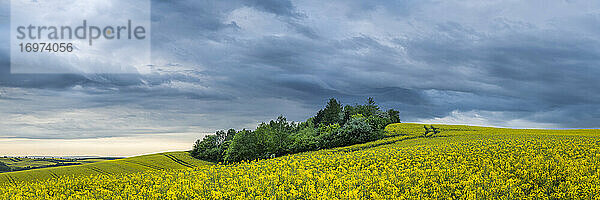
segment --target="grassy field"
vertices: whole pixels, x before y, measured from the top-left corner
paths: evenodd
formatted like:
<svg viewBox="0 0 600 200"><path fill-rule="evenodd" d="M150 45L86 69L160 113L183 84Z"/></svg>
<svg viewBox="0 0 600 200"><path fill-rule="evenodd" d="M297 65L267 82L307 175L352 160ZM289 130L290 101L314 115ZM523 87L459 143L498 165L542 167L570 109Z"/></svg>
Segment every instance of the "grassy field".
<svg viewBox="0 0 600 200"><path fill-rule="evenodd" d="M429 138L418 137L423 133L422 124L394 124L387 127L389 137L373 142L346 147L290 155L276 158L229 165L206 165L202 167L184 166L178 162L161 159L174 165L180 164L179 170L150 170L138 173L118 174L100 173L76 178L70 177L26 183L10 182L0 187L0 199L20 198L29 199L248 199L267 196L278 199L334 199L481 199L485 198L508 199L600 199L600 130L549 130L509 129L448 125L434 125L443 131L435 137ZM94 166L115 162L110 166L102 169L118 171L129 163L118 160L88 164ZM135 157L139 162L154 159L159 154L146 157ZM178 158L184 157L185 153L181 152Z"/></svg>
<svg viewBox="0 0 600 200"><path fill-rule="evenodd" d="M78 159L56 158L42 158L20 157L0 157L0 161L6 164L14 171L28 170L32 169L41 168L72 165L77 165L97 162L118 159L116 158L84 158Z"/></svg>
<svg viewBox="0 0 600 200"><path fill-rule="evenodd" d="M5 183L28 182L32 182L64 176L84 176L102 174L122 174L140 172L151 170L159 170L193 168L213 163L210 163L192 158L187 152L170 152L166 153L154 154L121 159L95 162L87 164L36 169L23 171L0 173L0 184ZM82 162L91 161L89 160L82 160Z"/></svg>

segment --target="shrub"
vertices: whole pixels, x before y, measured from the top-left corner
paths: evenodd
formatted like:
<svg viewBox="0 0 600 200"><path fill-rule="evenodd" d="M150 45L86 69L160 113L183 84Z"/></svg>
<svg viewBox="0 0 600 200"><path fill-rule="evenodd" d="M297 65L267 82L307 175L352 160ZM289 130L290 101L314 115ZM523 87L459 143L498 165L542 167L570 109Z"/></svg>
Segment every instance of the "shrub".
<svg viewBox="0 0 600 200"><path fill-rule="evenodd" d="M371 115L373 116L369 116L365 121L370 125L373 130L382 131L383 131L388 124L391 124L391 120L388 118L381 116Z"/></svg>
<svg viewBox="0 0 600 200"><path fill-rule="evenodd" d="M321 133L320 137L321 141L321 146L324 148L330 148L351 145L375 140L383 137L383 132L378 130L374 130L367 122L366 118L359 114L360 115L354 115L343 127L335 129L324 129L327 130L332 130L329 132L325 132Z"/></svg>
<svg viewBox="0 0 600 200"><path fill-rule="evenodd" d="M368 123L368 118L356 117L348 121L338 133L344 141L342 144L349 145L371 141L381 138L382 135L381 132L374 128Z"/></svg>

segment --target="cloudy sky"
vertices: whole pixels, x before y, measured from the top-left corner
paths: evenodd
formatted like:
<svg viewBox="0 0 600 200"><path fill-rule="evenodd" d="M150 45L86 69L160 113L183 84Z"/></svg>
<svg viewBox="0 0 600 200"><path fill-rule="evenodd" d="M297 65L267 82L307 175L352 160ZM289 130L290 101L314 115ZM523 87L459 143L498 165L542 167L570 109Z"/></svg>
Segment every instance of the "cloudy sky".
<svg viewBox="0 0 600 200"><path fill-rule="evenodd" d="M10 9L9 1L3 0L0 5L0 155L133 155L160 151L189 149L194 139L218 129L235 128L254 128L257 122L268 120L282 114L295 121L304 120L312 115L332 96L346 104L362 103L370 95L383 107L401 110L401 120L409 122L444 123L527 128L600 128L600 2L579 0L483 1L474 0L334 1L301 0L205 1L188 0L170 1L152 1L151 24L152 72L138 75L56 74L10 74Z"/></svg>

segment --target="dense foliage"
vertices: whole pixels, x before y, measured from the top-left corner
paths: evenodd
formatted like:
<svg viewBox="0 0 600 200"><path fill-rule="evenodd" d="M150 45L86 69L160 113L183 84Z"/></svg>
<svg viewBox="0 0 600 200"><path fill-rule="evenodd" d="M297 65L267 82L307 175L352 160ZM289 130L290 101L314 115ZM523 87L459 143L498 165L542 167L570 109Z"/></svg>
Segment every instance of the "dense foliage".
<svg viewBox="0 0 600 200"><path fill-rule="evenodd" d="M208 135L202 140L197 140L191 153L193 157L208 161L215 162L222 162L226 150L228 149L229 145L236 134L236 132L234 129L230 129L226 132L221 130L217 131L215 135Z"/></svg>
<svg viewBox="0 0 600 200"><path fill-rule="evenodd" d="M249 130L236 131L232 129L228 131L219 131L214 135L208 135L201 140L197 140L191 153L194 158L215 162L239 162L237 161L271 158L288 154L350 145L377 140L384 136L383 131L386 125L400 122L399 112L395 110L381 111L372 98L368 99L365 105L344 106L335 99L331 98L324 109L319 110L316 115L303 122L297 123L288 121L285 117L279 116L276 120L272 120L268 123L260 123L255 131Z"/></svg>

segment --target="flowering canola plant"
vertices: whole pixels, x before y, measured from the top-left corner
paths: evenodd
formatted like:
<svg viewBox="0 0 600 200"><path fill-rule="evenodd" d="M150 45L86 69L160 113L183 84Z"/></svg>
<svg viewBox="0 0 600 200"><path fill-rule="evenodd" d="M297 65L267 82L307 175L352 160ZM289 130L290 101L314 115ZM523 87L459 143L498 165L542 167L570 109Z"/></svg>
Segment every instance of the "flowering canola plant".
<svg viewBox="0 0 600 200"><path fill-rule="evenodd" d="M98 174L86 176L67 176L29 183L11 182L0 186L0 199L485 199L596 199L600 198L600 130L523 130L462 126L440 125L442 133L432 138L415 137L422 132L420 124L394 124L387 127L388 133L400 129L386 139L352 146L290 155L277 158L225 165L209 165L186 169L172 170L153 170L139 173L117 174Z"/></svg>

